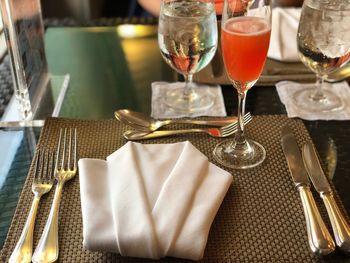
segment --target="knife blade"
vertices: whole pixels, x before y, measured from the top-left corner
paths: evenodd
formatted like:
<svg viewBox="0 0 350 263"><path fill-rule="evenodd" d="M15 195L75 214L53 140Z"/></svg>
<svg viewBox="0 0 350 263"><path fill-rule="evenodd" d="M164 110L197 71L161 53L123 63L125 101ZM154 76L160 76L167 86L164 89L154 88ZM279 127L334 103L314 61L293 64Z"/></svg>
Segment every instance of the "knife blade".
<svg viewBox="0 0 350 263"><path fill-rule="evenodd" d="M310 178L316 190L320 195L326 207L328 215L330 219L335 239L336 245L342 250L346 252L350 252L350 227L349 223L344 215L339 208L334 198L333 191L325 174L324 173L314 148L310 142L303 145L303 157L304 163Z"/></svg>
<svg viewBox="0 0 350 263"><path fill-rule="evenodd" d="M312 252L318 255L327 255L335 250L335 244L320 214L310 189L310 183L301 155L296 139L290 127L286 125L282 128L281 135L281 142L284 154L286 158L290 174L295 185L300 195L302 202L306 222L306 226L309 246Z"/></svg>

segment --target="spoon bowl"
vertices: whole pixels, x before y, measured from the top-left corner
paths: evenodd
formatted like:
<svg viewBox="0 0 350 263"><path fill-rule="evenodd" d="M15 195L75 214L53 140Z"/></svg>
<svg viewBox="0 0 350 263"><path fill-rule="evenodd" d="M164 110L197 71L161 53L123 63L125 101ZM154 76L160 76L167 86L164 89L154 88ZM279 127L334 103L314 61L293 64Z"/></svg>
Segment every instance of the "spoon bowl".
<svg viewBox="0 0 350 263"><path fill-rule="evenodd" d="M134 128L139 130L150 131L154 131L158 129L162 126L168 124L167 120L163 121L156 120L142 113L133 111L127 109L123 109L115 112L115 117L120 121Z"/></svg>

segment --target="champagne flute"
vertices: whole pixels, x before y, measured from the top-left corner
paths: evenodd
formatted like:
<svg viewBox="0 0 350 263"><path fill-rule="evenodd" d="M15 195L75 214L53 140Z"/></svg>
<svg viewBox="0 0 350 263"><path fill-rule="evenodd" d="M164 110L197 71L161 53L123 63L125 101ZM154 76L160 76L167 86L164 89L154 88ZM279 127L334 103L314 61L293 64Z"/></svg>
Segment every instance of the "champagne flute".
<svg viewBox="0 0 350 263"><path fill-rule="evenodd" d="M328 112L341 109L344 105L342 98L330 90L323 89L324 83L324 79L331 73L346 63L350 58L350 2L346 0L333 1L325 0L305 0L303 6L298 29L297 40L299 55L303 63L316 74L316 80L315 88L302 90L297 91L293 96L293 101L295 105L309 112Z"/></svg>
<svg viewBox="0 0 350 263"><path fill-rule="evenodd" d="M225 0L221 28L221 43L224 62L227 74L234 87L238 93L238 118L239 124L234 140L224 141L216 146L213 153L216 160L223 165L231 168L244 169L254 167L263 162L265 158L266 154L264 147L257 142L245 138L244 131L243 117L245 112L245 101L248 90L254 85L260 76L265 63L269 46L271 29L271 4L269 0Z"/></svg>
<svg viewBox="0 0 350 263"><path fill-rule="evenodd" d="M162 0L159 20L158 35L158 40L161 53L163 58L171 67L184 76L185 80L184 87L171 89L165 94L164 103L177 111L189 113L200 112L209 109L214 103L213 97L207 89L202 90L193 88L192 81L193 75L208 65L215 53L217 46L217 27L214 0Z"/></svg>

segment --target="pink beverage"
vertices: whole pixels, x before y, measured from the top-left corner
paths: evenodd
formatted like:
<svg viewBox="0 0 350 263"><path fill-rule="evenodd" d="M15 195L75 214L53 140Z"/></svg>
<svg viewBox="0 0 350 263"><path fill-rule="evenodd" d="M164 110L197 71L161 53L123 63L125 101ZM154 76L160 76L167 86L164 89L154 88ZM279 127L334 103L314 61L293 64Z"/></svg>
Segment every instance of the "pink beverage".
<svg viewBox="0 0 350 263"><path fill-rule="evenodd" d="M247 16L243 17L235 17L231 18L222 26L221 43L222 43L223 57L226 69L230 79L236 81L245 83L254 81L258 79L265 63L269 46L271 28L269 24L265 19L258 17L252 17Z"/></svg>

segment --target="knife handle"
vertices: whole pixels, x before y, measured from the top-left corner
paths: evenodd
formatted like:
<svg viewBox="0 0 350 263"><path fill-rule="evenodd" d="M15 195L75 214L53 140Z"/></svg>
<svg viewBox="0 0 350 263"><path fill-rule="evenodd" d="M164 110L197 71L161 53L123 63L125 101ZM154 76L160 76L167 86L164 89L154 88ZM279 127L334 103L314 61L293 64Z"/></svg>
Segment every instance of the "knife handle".
<svg viewBox="0 0 350 263"><path fill-rule="evenodd" d="M330 193L321 193L321 197L323 200L327 210L331 223L333 230L334 235L335 237L335 241L338 247L342 250L346 252L350 252L350 226L346 219L344 215L339 208L335 200L332 192L328 192Z"/></svg>
<svg viewBox="0 0 350 263"><path fill-rule="evenodd" d="M303 206L306 222L308 238L309 245L313 253L320 255L327 255L335 250L335 245L333 240L320 214L315 202L309 186L302 185L298 187Z"/></svg>

